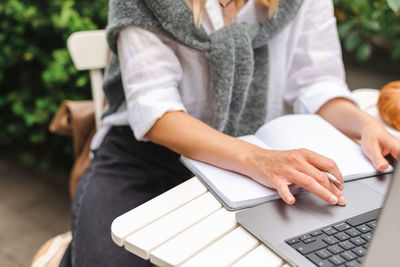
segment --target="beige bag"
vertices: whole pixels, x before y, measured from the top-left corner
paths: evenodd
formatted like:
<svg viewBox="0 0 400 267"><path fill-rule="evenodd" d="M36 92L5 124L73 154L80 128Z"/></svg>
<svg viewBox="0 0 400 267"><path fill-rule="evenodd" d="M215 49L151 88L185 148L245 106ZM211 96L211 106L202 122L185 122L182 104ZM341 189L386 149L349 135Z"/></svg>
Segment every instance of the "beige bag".
<svg viewBox="0 0 400 267"><path fill-rule="evenodd" d="M93 101L75 101L65 100L62 104L50 124L49 129L51 132L66 136L72 137L75 162L71 170L69 186L71 199L73 196L77 185L90 162L90 157L89 157L91 141L96 131Z"/></svg>

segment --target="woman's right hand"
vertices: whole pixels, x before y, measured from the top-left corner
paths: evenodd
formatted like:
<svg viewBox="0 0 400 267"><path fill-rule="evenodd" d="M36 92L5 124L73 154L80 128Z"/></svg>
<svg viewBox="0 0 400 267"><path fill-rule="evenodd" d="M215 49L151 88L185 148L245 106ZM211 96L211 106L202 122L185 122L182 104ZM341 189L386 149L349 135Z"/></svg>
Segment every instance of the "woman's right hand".
<svg viewBox="0 0 400 267"><path fill-rule="evenodd" d="M343 187L331 181L323 171L328 172L336 177L343 185L343 178L335 162L332 160L314 152L306 149L286 150L282 151L272 150L268 150L254 146L250 153L245 158L241 167L243 171L242 172L257 182L268 187L275 188L286 203L292 204L296 201L289 189L289 185L296 184L313 193L325 201L332 205L345 205L346 199L342 193Z"/></svg>
<svg viewBox="0 0 400 267"><path fill-rule="evenodd" d="M330 204L344 205L346 200L338 187L332 182L327 177L322 171L326 171L330 173L343 183L343 178L334 161L316 153L305 149L289 150L285 151L267 150L244 141L224 134L183 112L170 112L165 114L155 124L145 137L149 140L158 144L163 145L180 154L201 161L229 170L241 173L250 177L259 183L269 187L276 188L284 201L289 204L293 204L295 200L288 187L291 184L296 184L315 194Z"/></svg>

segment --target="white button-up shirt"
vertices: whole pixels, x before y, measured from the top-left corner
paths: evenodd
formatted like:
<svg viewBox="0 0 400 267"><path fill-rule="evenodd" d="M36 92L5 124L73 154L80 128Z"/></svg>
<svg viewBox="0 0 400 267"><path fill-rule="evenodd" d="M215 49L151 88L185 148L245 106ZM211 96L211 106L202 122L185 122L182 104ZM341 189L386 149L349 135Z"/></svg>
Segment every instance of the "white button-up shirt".
<svg viewBox="0 0 400 267"><path fill-rule="evenodd" d="M112 125L130 125L137 140L146 140L144 136L151 129L155 122L167 112L182 110L206 123L210 123L212 118L210 93L211 87L207 55L143 28L131 26L120 31L118 42L118 53L126 101L121 106L118 112L108 116L103 121L102 126L93 141L92 148L96 148ZM331 99L339 97L350 98L350 92L345 82L344 69L333 9L332 0L304 0L303 5L294 19L269 42L269 79L266 122L286 113L285 102L293 107L294 113L314 113L325 103ZM218 0L207 0L206 11L202 25L209 34L225 25ZM233 22L242 23L252 23L265 20L267 13L266 8L257 5L254 0L249 0L236 16Z"/></svg>

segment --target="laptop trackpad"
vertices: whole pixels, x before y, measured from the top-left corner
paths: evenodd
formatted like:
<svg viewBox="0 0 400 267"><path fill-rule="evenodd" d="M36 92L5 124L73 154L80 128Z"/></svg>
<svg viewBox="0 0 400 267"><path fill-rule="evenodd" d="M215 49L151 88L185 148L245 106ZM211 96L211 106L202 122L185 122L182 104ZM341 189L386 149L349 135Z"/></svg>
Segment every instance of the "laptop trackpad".
<svg viewBox="0 0 400 267"><path fill-rule="evenodd" d="M299 195L296 198L296 206L319 221L325 224L329 224L378 208L382 206L384 198L385 197L370 187L365 185L359 181L346 182L343 192L347 199L347 203L345 207L337 206L331 206L326 203L313 194L308 193Z"/></svg>
<svg viewBox="0 0 400 267"><path fill-rule="evenodd" d="M347 199L347 205L343 207L341 206L331 206L313 194L307 193L296 194L296 204L292 206L287 205L281 200L272 201L262 205L240 211L236 215L237 221L245 228L265 243L275 248L277 244L282 243L285 239L293 237L316 229L357 215L378 208L382 206L384 197L374 189L357 181L346 182L345 188L343 192Z"/></svg>

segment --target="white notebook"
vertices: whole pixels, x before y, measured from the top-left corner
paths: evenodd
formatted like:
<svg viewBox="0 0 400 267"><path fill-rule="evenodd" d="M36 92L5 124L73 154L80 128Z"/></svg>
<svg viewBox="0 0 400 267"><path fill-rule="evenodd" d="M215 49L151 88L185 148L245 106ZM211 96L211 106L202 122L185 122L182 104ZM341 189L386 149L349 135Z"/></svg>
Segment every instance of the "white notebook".
<svg viewBox="0 0 400 267"><path fill-rule="evenodd" d="M280 150L288 150L302 148L306 148L332 159L336 162L342 174L345 181L369 177L379 174L371 163L362 152L361 147L354 142L330 124L317 115L285 115L269 122L264 125L253 135L243 136L238 138L267 149ZM268 188L257 183L248 177L241 174L222 169L211 165L182 156L181 160L185 166L189 168L208 188L221 202L227 210L236 210L257 205L280 197L276 190ZM295 186L291 188L293 193L296 193L302 189ZM390 167L382 173L392 172L394 168Z"/></svg>

